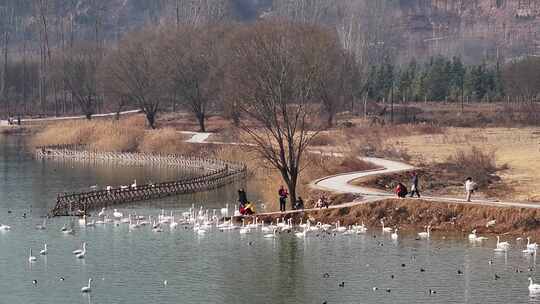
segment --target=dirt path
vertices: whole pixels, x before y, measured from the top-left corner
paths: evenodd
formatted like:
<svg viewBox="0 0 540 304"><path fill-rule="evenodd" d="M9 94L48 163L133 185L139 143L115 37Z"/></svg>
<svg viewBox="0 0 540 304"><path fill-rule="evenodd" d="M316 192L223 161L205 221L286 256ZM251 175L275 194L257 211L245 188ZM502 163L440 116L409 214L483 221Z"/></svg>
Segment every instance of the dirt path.
<svg viewBox="0 0 540 304"><path fill-rule="evenodd" d="M336 209L374 202L394 197L392 193L385 192L375 189L360 186L352 185L351 181L361 178L408 171L414 169L412 165L380 158L368 157L363 157L362 160L372 163L383 169L378 169L358 172L354 172L334 175L326 177L313 181L310 186L316 189L337 193L349 193L362 195L362 199L351 202L330 206L329 209ZM494 200L473 200L469 202L462 198L444 197L423 196L422 199L437 203L450 203L480 205L497 207L540 208L540 204L521 202L506 202ZM206 141L212 133L190 132L181 132L194 135L186 142L195 143L209 143L237 145L240 143L233 143L211 142ZM289 210L282 214L286 214L319 210L314 208L313 209L295 210ZM261 213L258 215L274 215L281 214L281 212L270 212L266 213ZM335 157L340 157L342 153L332 153ZM311 151L314 153L322 153L318 151Z"/></svg>
<svg viewBox="0 0 540 304"><path fill-rule="evenodd" d="M70 116L66 117L53 117L43 118L25 119L21 119L21 123L35 122L58 121L67 120L71 120L86 119L86 116ZM140 110L131 110L129 111L123 111L119 113L115 112L111 113L96 114L92 115L92 118L111 117L115 116L118 114L123 115L140 113L142 111ZM8 121L6 120L0 120L0 125L5 126L9 126Z"/></svg>

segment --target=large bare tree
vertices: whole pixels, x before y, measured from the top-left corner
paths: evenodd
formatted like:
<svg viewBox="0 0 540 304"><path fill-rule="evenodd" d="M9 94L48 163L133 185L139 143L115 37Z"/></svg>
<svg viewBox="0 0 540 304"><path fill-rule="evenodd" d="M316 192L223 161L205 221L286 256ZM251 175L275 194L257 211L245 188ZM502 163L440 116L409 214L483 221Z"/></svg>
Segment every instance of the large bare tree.
<svg viewBox="0 0 540 304"><path fill-rule="evenodd" d="M256 147L264 159L279 171L288 187L291 200L296 200L299 175L303 169L302 158L312 139L320 131L322 126L318 121L319 98L318 81L326 71L325 64L325 57L331 44L322 42L327 40L331 32L313 25L309 25L279 21L266 21L244 28L231 40L232 56L231 62L235 66L229 72L238 86L237 91L240 108L245 117L241 122L241 128L256 142ZM325 77L336 77L329 75Z"/></svg>
<svg viewBox="0 0 540 304"><path fill-rule="evenodd" d="M152 28L137 32L131 33L127 38L121 41L117 49L110 52L107 57L103 65L102 74L104 89L107 94L116 98L122 98L127 99L130 103L138 105L145 114L150 127L155 129L156 117L161 106L169 97L168 93L170 90L170 78L166 74L168 70L166 63L163 59L163 49L159 42L161 35L158 29Z"/></svg>
<svg viewBox="0 0 540 304"><path fill-rule="evenodd" d="M66 90L72 95L74 99L79 105L83 114L89 119L96 113L96 108L98 96L97 71L100 64L101 56L90 43L82 43L72 47L64 53L55 54L53 61L54 64L51 69L51 74L52 82L64 84Z"/></svg>
<svg viewBox="0 0 540 304"><path fill-rule="evenodd" d="M169 33L164 44L165 56L169 70L167 74L171 75L173 84L173 96L177 96L180 100L194 115L199 123L200 131L206 132L205 120L212 109L219 94L223 78L223 71L220 53L222 53L224 32L219 28L211 26L194 26L184 25Z"/></svg>

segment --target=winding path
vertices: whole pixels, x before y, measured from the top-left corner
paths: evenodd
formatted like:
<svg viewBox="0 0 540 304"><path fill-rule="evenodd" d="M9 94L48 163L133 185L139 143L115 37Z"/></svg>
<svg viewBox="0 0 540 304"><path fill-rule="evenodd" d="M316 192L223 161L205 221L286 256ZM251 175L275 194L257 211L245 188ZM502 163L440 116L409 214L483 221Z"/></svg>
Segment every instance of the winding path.
<svg viewBox="0 0 540 304"><path fill-rule="evenodd" d="M380 158L368 157L358 157L362 160L372 163L381 169L353 172L334 175L326 177L313 181L310 186L315 189L337 193L349 193L361 195L360 199L351 202L329 206L329 209L336 209L370 203L395 197L393 194L375 189L355 185L351 184L354 180L367 177L403 172L413 170L414 166L400 162ZM468 202L464 199L460 198L432 196L422 196L422 199L436 203L449 203L498 207L506 207L527 208L540 209L540 204L523 202L507 202L495 200L482 199L478 199ZM195 143L230 144L236 145L237 143L212 142L207 140L212 133L186 132L182 132L194 136L186 142ZM290 210L285 212L285 214L296 213L304 211L310 211L319 210L317 207L312 209L296 210ZM272 215L283 214L280 212L270 212L266 213L260 213L257 215ZM340 157L342 153L330 153L336 157ZM322 153L318 151L311 151L315 153Z"/></svg>
<svg viewBox="0 0 540 304"><path fill-rule="evenodd" d="M58 117L36 118L29 118L21 119L21 123L38 122L54 121L75 120L86 119L86 116L82 115L78 116L72 116ZM141 112L141 110L128 110L130 111L115 112L111 113L95 114L92 115L92 118L113 117L117 115L121 116L131 114L136 114ZM0 120L0 126L9 126L8 121L6 120Z"/></svg>

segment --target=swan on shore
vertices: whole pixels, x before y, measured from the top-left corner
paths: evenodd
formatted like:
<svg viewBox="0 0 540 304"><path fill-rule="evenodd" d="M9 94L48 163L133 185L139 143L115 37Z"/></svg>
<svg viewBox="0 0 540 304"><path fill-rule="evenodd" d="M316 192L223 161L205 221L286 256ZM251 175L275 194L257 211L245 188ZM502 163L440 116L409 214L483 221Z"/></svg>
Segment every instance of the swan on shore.
<svg viewBox="0 0 540 304"><path fill-rule="evenodd" d="M98 214L98 217L103 217L105 216L105 212L106 208L104 206Z"/></svg>
<svg viewBox="0 0 540 304"><path fill-rule="evenodd" d="M81 289L82 294L83 293L86 293L91 292L91 286L92 278L89 278L88 283L88 285L87 286L83 286Z"/></svg>

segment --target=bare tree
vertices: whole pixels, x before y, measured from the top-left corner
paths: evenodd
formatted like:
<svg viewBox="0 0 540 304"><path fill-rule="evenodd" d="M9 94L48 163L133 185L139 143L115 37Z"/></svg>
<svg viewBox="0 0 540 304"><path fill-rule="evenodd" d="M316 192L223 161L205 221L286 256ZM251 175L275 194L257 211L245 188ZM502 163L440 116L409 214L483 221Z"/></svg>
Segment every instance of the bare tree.
<svg viewBox="0 0 540 304"><path fill-rule="evenodd" d="M256 142L256 148L267 161L280 172L289 190L291 201L296 200L298 178L303 168L302 158L312 139L321 130L321 125L316 121L318 106L317 81L325 71L323 63L324 55L328 50L326 45L320 43L328 33L315 26L276 21L269 21L256 24L239 32L232 41L233 63L235 67L231 70L231 75L238 86L237 91L241 100L240 107L246 118L240 121L241 128Z"/></svg>
<svg viewBox="0 0 540 304"><path fill-rule="evenodd" d="M206 131L205 121L215 102L219 95L223 77L223 71L220 60L220 51L223 47L222 38L224 34L223 31L215 27L207 26L182 26L177 30L167 35L167 41L163 48L166 54L167 65L170 69L168 74L172 75L174 95L179 97L181 102L192 112L198 121L202 133Z"/></svg>
<svg viewBox="0 0 540 304"><path fill-rule="evenodd" d="M89 119L96 113L97 91L97 71L101 57L90 44L81 43L68 50L62 54L59 52L54 57L54 66L51 72L54 79L53 82L64 84L66 88L72 95L79 105L83 114Z"/></svg>
<svg viewBox="0 0 540 304"><path fill-rule="evenodd" d="M162 48L159 45L159 30L153 28L138 32L132 33L120 42L118 49L111 51L103 65L102 74L101 72L105 92L115 98L126 98L130 103L137 104L145 114L150 127L155 129L156 117L161 105L168 98L170 90L170 77L166 77L167 68L163 58Z"/></svg>

